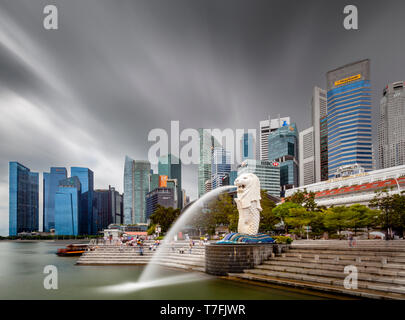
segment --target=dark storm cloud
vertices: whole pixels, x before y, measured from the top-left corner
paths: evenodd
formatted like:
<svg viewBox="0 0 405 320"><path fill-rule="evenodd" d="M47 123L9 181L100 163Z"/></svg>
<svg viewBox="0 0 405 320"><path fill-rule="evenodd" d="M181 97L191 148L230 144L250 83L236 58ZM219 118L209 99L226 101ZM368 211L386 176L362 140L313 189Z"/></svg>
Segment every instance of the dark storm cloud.
<svg viewBox="0 0 405 320"><path fill-rule="evenodd" d="M359 7L359 31L345 31L342 26L344 1L320 1L155 0L139 1L63 0L51 1L59 8L59 29L53 32L42 28L43 8L50 1L20 0L0 3L0 97L1 101L0 138L0 214L6 231L7 223L8 183L8 161L17 160L36 171L46 171L51 166L87 166L94 170L96 187L102 188L112 183L122 191L123 160L125 153L136 159L146 159L149 146L147 135L152 128L169 128L170 120L179 120L181 128L257 128L259 121L271 116L291 116L301 130L310 125L310 104L313 85L325 87L325 74L328 70L359 59L370 58L372 65L373 100L375 117L381 90L389 82L404 79L403 55L404 5L402 1L351 1ZM197 173L195 166L184 167L183 184L193 199L196 195Z"/></svg>

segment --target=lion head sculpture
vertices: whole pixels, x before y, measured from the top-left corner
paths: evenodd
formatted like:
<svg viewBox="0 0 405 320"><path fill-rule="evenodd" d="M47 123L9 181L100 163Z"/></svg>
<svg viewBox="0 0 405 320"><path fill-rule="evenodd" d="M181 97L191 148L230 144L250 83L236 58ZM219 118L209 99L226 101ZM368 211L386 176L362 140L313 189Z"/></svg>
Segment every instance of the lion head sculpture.
<svg viewBox="0 0 405 320"><path fill-rule="evenodd" d="M261 211L262 209L260 205L261 196L260 193L260 182L258 178L255 174L249 173L244 173L239 176L235 181L235 186L237 186L237 197L236 202L239 208L243 209L251 207L253 201L256 201L256 208Z"/></svg>

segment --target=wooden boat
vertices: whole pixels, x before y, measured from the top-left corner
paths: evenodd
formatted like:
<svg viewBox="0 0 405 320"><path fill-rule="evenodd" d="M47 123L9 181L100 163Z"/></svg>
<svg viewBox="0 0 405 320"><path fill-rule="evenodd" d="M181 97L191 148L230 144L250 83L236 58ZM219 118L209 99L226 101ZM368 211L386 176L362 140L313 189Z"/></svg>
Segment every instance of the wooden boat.
<svg viewBox="0 0 405 320"><path fill-rule="evenodd" d="M58 249L56 254L59 256L79 256L81 255L87 250L88 244L70 244L65 247L67 248L60 248Z"/></svg>

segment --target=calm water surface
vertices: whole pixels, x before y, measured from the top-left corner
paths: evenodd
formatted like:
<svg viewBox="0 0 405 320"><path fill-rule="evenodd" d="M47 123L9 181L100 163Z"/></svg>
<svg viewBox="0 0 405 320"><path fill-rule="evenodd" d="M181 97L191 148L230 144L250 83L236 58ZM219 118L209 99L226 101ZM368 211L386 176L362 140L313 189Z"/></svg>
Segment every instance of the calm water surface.
<svg viewBox="0 0 405 320"><path fill-rule="evenodd" d="M74 264L78 257L58 257L55 253L57 248L64 247L66 243L56 242L12 242L0 241L0 299L243 299L322 299L321 297L310 294L286 290L282 290L231 281L214 277L208 277L202 281L183 283L168 286L156 287L134 292L116 293L99 290L104 286L116 285L128 282L135 282L143 270L144 266L79 266ZM43 282L46 275L42 271L46 265L55 265L58 270L58 290L44 290ZM159 271L165 276L181 275L185 272L163 268Z"/></svg>

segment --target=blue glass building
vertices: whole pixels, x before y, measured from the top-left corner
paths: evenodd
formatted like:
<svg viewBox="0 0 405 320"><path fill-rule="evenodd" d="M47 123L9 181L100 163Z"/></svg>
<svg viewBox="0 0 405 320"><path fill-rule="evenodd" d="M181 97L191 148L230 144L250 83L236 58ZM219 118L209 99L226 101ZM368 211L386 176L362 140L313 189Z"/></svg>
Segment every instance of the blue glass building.
<svg viewBox="0 0 405 320"><path fill-rule="evenodd" d="M298 175L298 167L299 169L298 160L298 133L295 122L289 125L281 127L270 133L268 138L269 144L268 148L269 152L269 158L271 162L274 161L279 163L280 171L280 178L281 196L284 196L284 190L299 186Z"/></svg>
<svg viewBox="0 0 405 320"><path fill-rule="evenodd" d="M244 133L241 140L241 147L242 161L246 160L247 159L255 159L256 157L256 148L255 139L252 133Z"/></svg>
<svg viewBox="0 0 405 320"><path fill-rule="evenodd" d="M147 221L150 217L155 211L158 205L168 208L168 207L172 207L173 208L175 204L175 197L174 192L175 190L171 188L161 187L153 190L146 195L146 219Z"/></svg>
<svg viewBox="0 0 405 320"><path fill-rule="evenodd" d="M133 160L127 156L125 157L124 176L124 224L131 224L146 223L146 210L145 197L149 190L149 183L151 166L149 161L137 160Z"/></svg>
<svg viewBox="0 0 405 320"><path fill-rule="evenodd" d="M71 177L77 176L81 184L81 213L83 217L82 221L83 225L81 227L84 233L91 234L95 234L97 231L95 218L94 220L93 215L93 204L94 182L94 175L91 169L80 167L71 167Z"/></svg>
<svg viewBox="0 0 405 320"><path fill-rule="evenodd" d="M50 230L55 228L55 196L59 186L59 182L67 178L67 172L66 168L62 167L51 167L49 173L44 171L43 176L43 232L50 232Z"/></svg>
<svg viewBox="0 0 405 320"><path fill-rule="evenodd" d="M75 176L61 181L60 180L58 190L55 195L55 235L73 235L86 234L88 231L86 220L87 216L82 215L81 204L81 184L78 177Z"/></svg>
<svg viewBox="0 0 405 320"><path fill-rule="evenodd" d="M158 168L158 175L167 175L169 179L177 179L177 200L178 208L182 209L182 202L183 204L182 195L182 186L181 182L182 178L181 161L180 159L171 154L159 157Z"/></svg>
<svg viewBox="0 0 405 320"><path fill-rule="evenodd" d="M334 178L338 168L344 166L358 164L367 171L372 170L372 152L371 95L370 72L370 63L368 59L346 65L331 71L327 72L327 102L328 108L327 119L328 153L328 178Z"/></svg>
<svg viewBox="0 0 405 320"><path fill-rule="evenodd" d="M215 147L212 154L211 171L212 190L219 187L224 185L224 181L229 181L229 179L224 179L229 177L231 169L231 163L230 165L231 157L230 152L225 150L223 147Z"/></svg>
<svg viewBox="0 0 405 320"><path fill-rule="evenodd" d="M39 174L35 172L31 172L30 169L17 162L10 162L9 165L9 235L14 236L21 232L29 232L38 231L39 225L39 220L38 222L39 214L38 198L39 190Z"/></svg>

